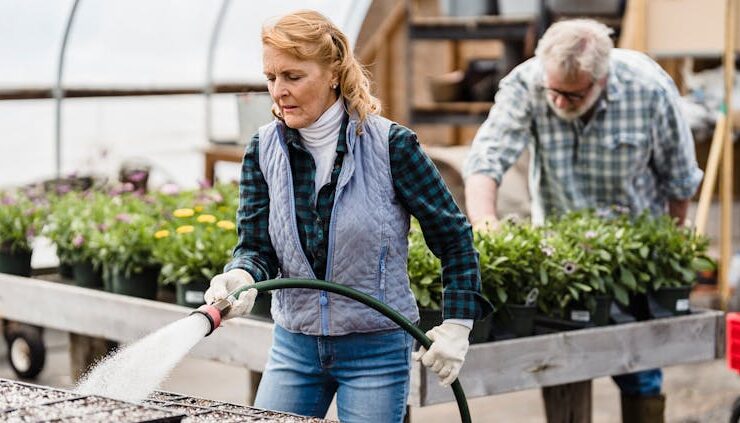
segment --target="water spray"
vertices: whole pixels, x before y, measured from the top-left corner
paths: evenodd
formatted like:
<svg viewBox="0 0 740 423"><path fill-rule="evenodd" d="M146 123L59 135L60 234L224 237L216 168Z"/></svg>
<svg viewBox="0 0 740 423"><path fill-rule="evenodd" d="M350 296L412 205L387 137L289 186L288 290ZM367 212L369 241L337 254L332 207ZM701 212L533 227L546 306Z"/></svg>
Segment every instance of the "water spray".
<svg viewBox="0 0 740 423"><path fill-rule="evenodd" d="M307 279L295 279L288 278L268 280L243 286L230 293L227 298L218 300L211 304L203 305L190 314L202 315L207 319L210 325L210 331L205 335L207 336L220 326L223 316L227 314L232 304L242 292L253 288L260 292L265 292L280 289L299 288L320 290L335 293L355 300L376 310L390 319L411 335L424 347L428 350L433 343L423 332L400 313L371 296L346 286L321 280ZM471 419L466 399L460 382L456 379L451 385L463 423L470 423Z"/></svg>

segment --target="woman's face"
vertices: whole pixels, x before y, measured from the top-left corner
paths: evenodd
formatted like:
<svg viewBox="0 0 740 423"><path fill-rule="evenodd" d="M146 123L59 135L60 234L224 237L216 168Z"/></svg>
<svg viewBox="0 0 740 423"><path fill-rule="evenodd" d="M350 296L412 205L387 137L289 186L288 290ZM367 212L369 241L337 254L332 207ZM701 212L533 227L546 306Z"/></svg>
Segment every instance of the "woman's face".
<svg viewBox="0 0 740 423"><path fill-rule="evenodd" d="M314 123L337 99L336 93L332 86L337 83L337 78L330 68L309 60L301 60L274 48L270 46L263 46L263 71L268 81L268 89L273 100L279 109L287 126L296 129L304 128Z"/></svg>

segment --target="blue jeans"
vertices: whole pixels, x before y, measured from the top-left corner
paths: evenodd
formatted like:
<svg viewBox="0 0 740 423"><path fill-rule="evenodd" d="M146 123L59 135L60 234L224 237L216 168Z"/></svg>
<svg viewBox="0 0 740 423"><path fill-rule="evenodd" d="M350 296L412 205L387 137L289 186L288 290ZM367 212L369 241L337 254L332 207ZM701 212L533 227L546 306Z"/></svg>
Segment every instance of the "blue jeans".
<svg viewBox="0 0 740 423"><path fill-rule="evenodd" d="M335 393L337 397L338 416L342 423L363 422L402 422L405 414L409 387L410 356L413 344L411 336L401 329L369 333L362 333L331 337L313 336L290 332L275 324L273 343L268 361L255 400L256 407L314 417L324 417Z"/></svg>
<svg viewBox="0 0 740 423"><path fill-rule="evenodd" d="M653 369L621 375L613 376L613 379L619 387L622 394L634 396L652 396L660 394L662 381L662 371L659 369Z"/></svg>

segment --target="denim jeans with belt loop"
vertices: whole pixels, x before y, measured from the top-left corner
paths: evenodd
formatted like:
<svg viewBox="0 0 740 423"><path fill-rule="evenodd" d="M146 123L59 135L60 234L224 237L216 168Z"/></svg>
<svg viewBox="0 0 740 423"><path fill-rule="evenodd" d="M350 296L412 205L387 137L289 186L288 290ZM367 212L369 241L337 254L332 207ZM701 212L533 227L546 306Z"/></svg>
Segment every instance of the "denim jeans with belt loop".
<svg viewBox="0 0 740 423"><path fill-rule="evenodd" d="M340 336L316 336L293 333L275 324L272 349L255 400L256 407L314 417L324 417L335 393L337 397L338 417L342 423L393 422L401 423L404 418L409 390L409 375L413 337L401 329L365 333L359 333Z"/></svg>

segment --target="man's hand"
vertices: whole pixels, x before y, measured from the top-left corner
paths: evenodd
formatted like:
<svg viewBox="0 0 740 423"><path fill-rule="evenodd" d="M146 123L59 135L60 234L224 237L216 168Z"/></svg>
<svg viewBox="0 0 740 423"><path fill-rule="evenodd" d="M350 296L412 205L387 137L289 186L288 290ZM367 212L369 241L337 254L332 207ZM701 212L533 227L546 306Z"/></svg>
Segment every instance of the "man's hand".
<svg viewBox="0 0 740 423"><path fill-rule="evenodd" d="M474 230L480 231L495 230L498 225L498 220L496 214L497 182L491 177L481 174L472 174L465 181L465 200L467 213Z"/></svg>
<svg viewBox="0 0 740 423"><path fill-rule="evenodd" d="M254 279L249 273L241 269L233 269L225 273L217 275L211 280L209 289L205 292L204 297L207 304L211 304L218 300L227 298L229 293L243 286L254 284ZM250 289L240 293L239 298L233 302L229 311L226 315L222 316L223 321L235 317L248 314L254 305L255 300L258 293L256 289Z"/></svg>
<svg viewBox="0 0 740 423"><path fill-rule="evenodd" d="M444 323L431 329L426 334L433 342L428 352L423 346L417 352L413 353L412 358L417 361L421 361L424 366L431 368L440 378L440 384L443 386L449 386L457 377L464 362L469 345L468 337L470 332L470 328L454 323Z"/></svg>

